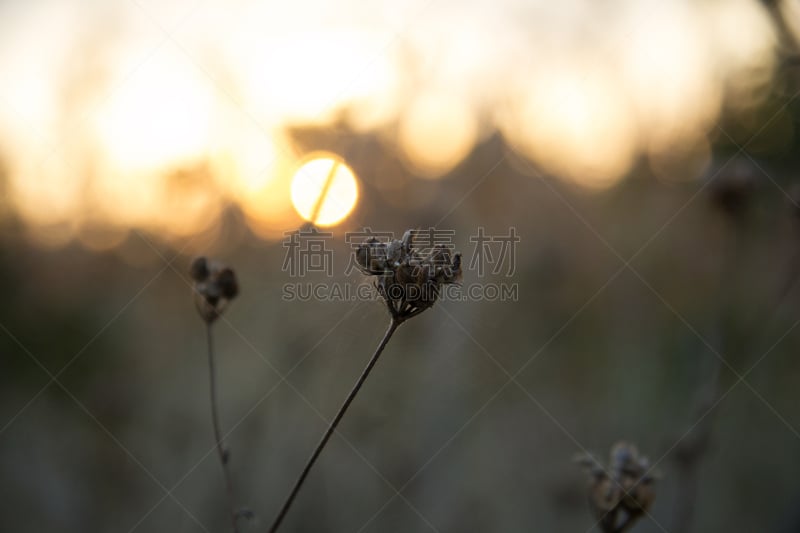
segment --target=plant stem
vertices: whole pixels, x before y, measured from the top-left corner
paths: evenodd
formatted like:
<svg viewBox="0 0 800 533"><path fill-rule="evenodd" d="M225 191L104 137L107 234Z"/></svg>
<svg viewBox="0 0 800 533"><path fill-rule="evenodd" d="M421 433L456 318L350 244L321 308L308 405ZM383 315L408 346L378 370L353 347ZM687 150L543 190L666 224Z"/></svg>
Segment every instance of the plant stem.
<svg viewBox="0 0 800 533"><path fill-rule="evenodd" d="M217 404L216 381L215 360L213 347L212 326L212 322L206 321L206 331L208 351L210 394L212 422L216 446L223 472L228 502L230 509L231 519L234 533L238 533L237 514L235 507L232 483L228 463L229 455L223 444L219 421Z"/></svg>
<svg viewBox="0 0 800 533"><path fill-rule="evenodd" d="M270 533L275 533L281 524L298 493L312 467L343 417L346 411L360 389L395 331L403 321L393 316L389 326L368 363L319 442L306 464L275 520L269 530Z"/></svg>
<svg viewBox="0 0 800 533"><path fill-rule="evenodd" d="M741 286L740 279L741 275L737 268L740 262L744 249L745 228L739 219L734 221L724 256L723 269L720 274L719 305L714 343L718 352L712 360L710 372L705 382L701 384L697 392L692 409L692 420L698 420L691 431L692 439L687 441L675 454L677 477L677 496L673 510L673 531L691 532L694 520L700 479L700 469L711 449L716 413L714 409L719 398L723 365L723 357L730 357L734 350L743 350L732 334L736 331L733 311L736 307L736 289Z"/></svg>

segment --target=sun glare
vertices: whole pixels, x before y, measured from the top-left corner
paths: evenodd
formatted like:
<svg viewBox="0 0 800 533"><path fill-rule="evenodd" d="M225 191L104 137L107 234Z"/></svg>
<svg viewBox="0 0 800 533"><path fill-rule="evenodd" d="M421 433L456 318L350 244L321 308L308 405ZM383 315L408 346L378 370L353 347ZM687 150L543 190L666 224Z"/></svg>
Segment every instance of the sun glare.
<svg viewBox="0 0 800 533"><path fill-rule="evenodd" d="M325 154L315 154L297 170L292 181L291 192L291 197L293 205L302 218L319 226L333 226L340 222L349 215L355 206L358 198L358 185L353 171L335 155Z"/></svg>

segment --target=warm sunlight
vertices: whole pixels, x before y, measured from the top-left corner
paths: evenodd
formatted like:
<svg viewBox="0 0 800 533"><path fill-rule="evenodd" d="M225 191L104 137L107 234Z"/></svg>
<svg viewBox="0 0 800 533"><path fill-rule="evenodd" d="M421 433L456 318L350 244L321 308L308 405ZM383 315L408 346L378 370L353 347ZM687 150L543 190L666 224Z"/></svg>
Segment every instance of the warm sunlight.
<svg viewBox="0 0 800 533"><path fill-rule="evenodd" d="M226 135L231 143L225 149L215 154L215 159L219 161L218 178L221 190L244 211L249 228L261 238L271 240L282 238L287 228L296 228L302 221L292 206L291 197L292 179L297 167L296 156L288 150L289 142L277 132L267 134L253 125L247 123L246 117L240 117L241 123L237 120Z"/></svg>
<svg viewBox="0 0 800 533"><path fill-rule="evenodd" d="M213 131L212 115L215 101L212 84L176 51L167 49L150 60L125 79L113 80L110 95L96 112L96 125L104 150L114 164L129 170L149 170L195 159L204 155Z"/></svg>
<svg viewBox="0 0 800 533"><path fill-rule="evenodd" d="M296 175L297 154L324 149L343 153L351 142L373 143L403 166L404 180L450 176L484 142L498 133L508 148L533 168L592 190L617 185L641 160L667 181L693 180L708 166L715 125L728 108L749 112L765 102L777 68L778 34L765 6L753 0L710 0L700 3L621 0L610 10L592 3L509 0L471 4L455 10L445 5L378 3L368 11L353 0L334 5L315 0L283 5L252 3L228 5L216 0L189 5L136 2L97 8L72 0L46 0L34 3L0 3L0 100L0 172L8 205L34 235L50 234L45 245L56 248L76 241L91 249L109 249L134 227L181 239L209 231L230 206L239 212L258 236L273 240L304 218L320 225L333 225L346 218L356 204L360 190L353 172L337 158L311 162ZM787 25L795 30L797 2L783 1ZM294 134L303 129L321 131L326 138L298 139ZM367 177L380 191L388 188L380 173ZM414 200L418 206L434 200L432 195Z"/></svg>
<svg viewBox="0 0 800 533"><path fill-rule="evenodd" d="M507 134L514 147L538 162L545 171L568 178L581 185L594 189L608 188L621 179L630 167L636 146L635 125L629 105L621 95L621 88L608 70L598 66L599 61L594 62L574 57L557 65L549 64L527 82L534 86L533 90L521 90L514 107L515 111L508 119Z"/></svg>
<svg viewBox="0 0 800 533"><path fill-rule="evenodd" d="M438 90L438 94L425 94L417 96L407 109L400 124L398 141L411 169L423 177L434 178L439 177L451 170L467 156L474 146L478 136L478 121L471 104L457 95Z"/></svg>
<svg viewBox="0 0 800 533"><path fill-rule="evenodd" d="M298 169L292 181L291 193L292 203L299 214L306 220L318 226L331 226L338 223L348 216L356 204L358 197L358 185L354 174L350 168L335 155L325 154L316 154Z"/></svg>

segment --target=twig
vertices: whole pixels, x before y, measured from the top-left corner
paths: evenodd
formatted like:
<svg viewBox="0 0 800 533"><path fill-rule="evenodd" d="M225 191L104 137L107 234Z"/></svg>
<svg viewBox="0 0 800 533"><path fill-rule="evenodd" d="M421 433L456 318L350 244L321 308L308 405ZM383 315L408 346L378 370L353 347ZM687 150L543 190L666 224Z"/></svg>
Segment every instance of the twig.
<svg viewBox="0 0 800 533"><path fill-rule="evenodd" d="M711 411L718 400L723 361L722 357L730 357L735 344L732 339L732 333L735 328L732 323L736 289L739 285L739 273L737 267L743 254L745 229L742 205L732 212L726 212L726 224L729 228L729 239L720 280L720 295L717 313L716 335L715 344L719 352L712 360L711 370L705 382L701 384L696 394L692 411L692 420L700 420L692 432L692 437L676 449L674 458L676 463L677 479L677 495L673 511L672 531L690 532L697 504L699 480L699 470L711 446L716 412Z"/></svg>
<svg viewBox="0 0 800 533"><path fill-rule="evenodd" d="M378 346L358 379L310 457L275 520L269 530L270 533L275 533L278 529L295 499L308 474L351 403L367 378L382 352L392 336L403 320L397 316L393 314L390 324Z"/></svg>
<svg viewBox="0 0 800 533"><path fill-rule="evenodd" d="M699 468L708 451L711 444L714 421L713 413L708 413L718 398L718 391L722 364L720 360L715 358L711 374L701 393L702 398L698 401L693 411L693 416L697 418L704 417L695 429L693 439L684 446L678 449L676 454L678 495L674 509L672 530L686 532L690 531L694 516L697 499L699 480Z"/></svg>
<svg viewBox="0 0 800 533"><path fill-rule="evenodd" d="M219 421L217 402L216 381L215 360L213 346L212 323L207 320L206 327L208 353L210 394L212 422L216 446L223 472L228 502L230 509L231 519L234 533L238 533L238 518L239 514L236 510L231 477L228 464L229 458L229 452L224 447Z"/></svg>

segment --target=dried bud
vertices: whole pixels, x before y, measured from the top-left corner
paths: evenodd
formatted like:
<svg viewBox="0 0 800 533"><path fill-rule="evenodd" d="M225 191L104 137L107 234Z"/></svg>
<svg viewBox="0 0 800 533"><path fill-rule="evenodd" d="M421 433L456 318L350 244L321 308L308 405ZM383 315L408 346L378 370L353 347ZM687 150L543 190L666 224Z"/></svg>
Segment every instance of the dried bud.
<svg viewBox="0 0 800 533"><path fill-rule="evenodd" d="M194 259L191 264L190 269L190 275L192 279L196 282L201 282L206 280L210 274L206 257L201 256Z"/></svg>
<svg viewBox="0 0 800 533"><path fill-rule="evenodd" d="M386 303L394 319L400 321L406 320L432 306L439 297L442 285L456 283L461 280L460 254L451 255L450 251L442 246L436 246L428 253L424 254L414 247L412 230L404 232L403 239L382 243L372 236L355 250L356 262L365 274L377 276L376 287Z"/></svg>
<svg viewBox="0 0 800 533"><path fill-rule="evenodd" d="M356 261L361 270L368 274L380 274L384 273L387 254L385 244L379 242L376 238L372 237L359 246L356 252Z"/></svg>
<svg viewBox="0 0 800 533"><path fill-rule="evenodd" d="M647 512L655 498L655 476L652 472L647 458L640 456L635 445L624 442L619 442L612 446L608 466L604 467L600 462L590 456L583 456L577 459L589 474L589 502L601 529L605 533L615 533L626 530L631 524Z"/></svg>
<svg viewBox="0 0 800 533"><path fill-rule="evenodd" d="M393 240L388 244L386 248L387 252L387 257L386 259L389 266L395 266L399 265L400 261L403 260L406 255L405 247L402 241L397 240Z"/></svg>
<svg viewBox="0 0 800 533"><path fill-rule="evenodd" d="M220 289L222 297L231 300L238 294L238 283L235 274L231 268L224 268L216 275L216 281Z"/></svg>
<svg viewBox="0 0 800 533"><path fill-rule="evenodd" d="M210 262L204 257L199 257L192 262L189 273L194 281L195 304L201 317L209 324L218 318L232 299L237 296L239 289L237 280L234 271L228 267L222 267L214 262Z"/></svg>

